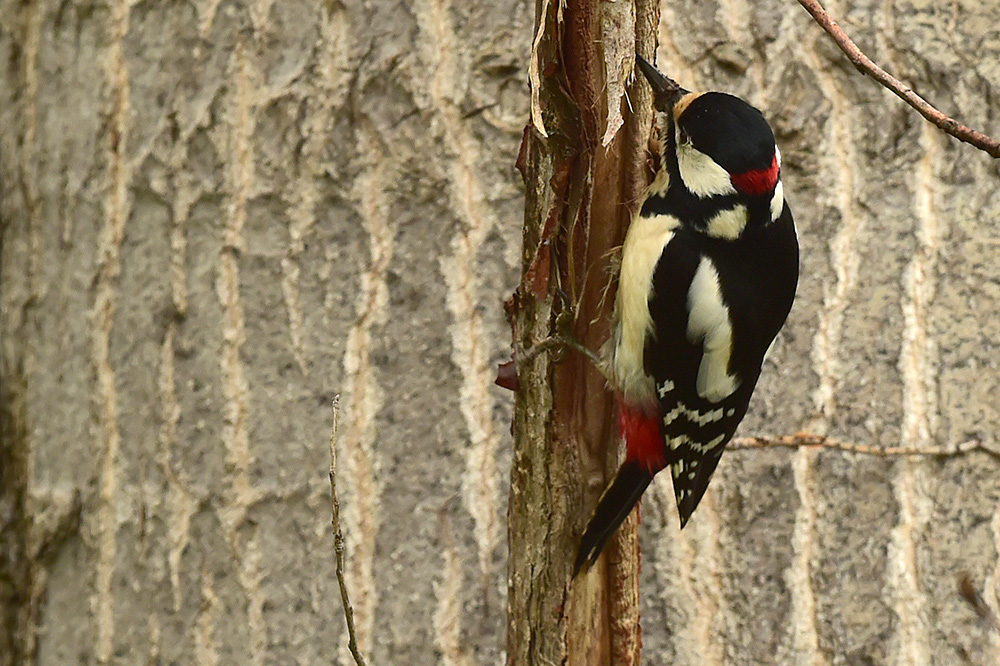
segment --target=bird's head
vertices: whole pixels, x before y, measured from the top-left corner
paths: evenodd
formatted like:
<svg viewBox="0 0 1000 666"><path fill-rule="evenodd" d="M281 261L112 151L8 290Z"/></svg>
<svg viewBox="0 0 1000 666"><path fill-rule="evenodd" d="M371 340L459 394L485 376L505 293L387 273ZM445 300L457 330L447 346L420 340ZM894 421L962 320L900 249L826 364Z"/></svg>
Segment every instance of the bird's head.
<svg viewBox="0 0 1000 666"><path fill-rule="evenodd" d="M689 92L661 73L644 59L637 56L637 65L653 88L655 106L661 130L664 166L674 151L679 175L687 189L700 198L737 194L747 197L775 197L779 186L780 155L771 129L759 110L737 97L722 92Z"/></svg>

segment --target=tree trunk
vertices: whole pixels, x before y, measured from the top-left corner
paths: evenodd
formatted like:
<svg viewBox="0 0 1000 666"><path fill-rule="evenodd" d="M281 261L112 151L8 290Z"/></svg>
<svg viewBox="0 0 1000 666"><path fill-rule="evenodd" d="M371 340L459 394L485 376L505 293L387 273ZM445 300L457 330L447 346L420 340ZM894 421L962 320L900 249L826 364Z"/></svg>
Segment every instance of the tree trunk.
<svg viewBox="0 0 1000 666"><path fill-rule="evenodd" d="M508 664L566 663L571 665L636 664L639 656L638 551L634 519L627 522L609 545L595 572L570 580L578 539L592 506L617 466L616 412L602 374L580 352L557 348L522 362L531 349L552 336L570 336L595 351L607 340L614 297L614 260L646 178L646 153L652 116L647 86L632 77L635 52L651 58L658 13L655 2L605 3L587 0L565 3L536 3L536 48L531 65L538 102L524 136L519 163L527 188L521 282L511 301L520 384L515 403L514 427L515 447L508 512L509 555ZM627 89L632 107L620 95Z"/></svg>
<svg viewBox="0 0 1000 666"><path fill-rule="evenodd" d="M541 401L518 411L517 428L534 432L539 450L511 452L512 393L493 386L495 364L509 355L510 331L499 302L523 281L516 342L520 352L560 327L557 286L581 304L574 331L593 350L605 336L593 296L629 213L617 204L634 185L606 178L641 166L647 121L628 116L606 149L605 35L588 15L549 1L536 80L549 140L532 133L524 152L530 234L521 254L526 190L513 165L532 104L526 83L536 10L530 2L241 0L0 0L0 664L350 664L333 564L327 472L331 398L342 393L338 478L359 641L371 665L493 666L505 660L505 627L511 631L511 659L634 656L637 608L642 610L643 661L652 665L863 664L995 663L998 638L955 591L962 570L994 609L1000 570L1000 474L985 454L897 460L826 451L728 451L689 526L678 532L668 479L656 479L643 499L637 604L632 541L611 546L629 566L603 568L572 584L567 576L575 545L618 448L602 381L573 350L540 355L524 369L524 393ZM785 435L804 429L871 446L948 446L976 439L992 446L1000 429L996 250L1000 201L997 162L940 132L856 70L795 2L673 0L662 4L657 64L687 88L732 91L760 107L777 131L784 187L801 233L802 275L796 305L766 365L741 434ZM997 133L1000 4L979 2L831 1L827 7L867 53L936 105L974 127ZM504 520L509 480L515 481L513 519L512 581L508 588ZM651 55L652 36L641 22L619 33ZM541 246L551 264L521 280ZM548 492L547 504L527 505L528 492ZM630 108L648 110L639 85ZM611 14L630 2L600 3Z"/></svg>

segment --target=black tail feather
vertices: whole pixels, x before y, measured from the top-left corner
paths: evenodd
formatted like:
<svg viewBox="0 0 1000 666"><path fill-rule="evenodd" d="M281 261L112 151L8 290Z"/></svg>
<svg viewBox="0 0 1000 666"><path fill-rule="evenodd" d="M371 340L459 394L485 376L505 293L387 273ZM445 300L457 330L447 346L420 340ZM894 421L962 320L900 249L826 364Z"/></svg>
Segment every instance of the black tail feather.
<svg viewBox="0 0 1000 666"><path fill-rule="evenodd" d="M606 543L626 518L652 480L651 476L646 468L633 460L626 460L619 469L613 481L603 494L582 537L573 574L575 576L586 566L592 565L598 558Z"/></svg>
<svg viewBox="0 0 1000 666"><path fill-rule="evenodd" d="M722 454L722 447L718 447L717 452L713 451L701 457L701 462L698 467L697 475L693 481L674 476L673 483L681 529L683 529L706 492L710 480ZM677 492L683 488L685 492Z"/></svg>

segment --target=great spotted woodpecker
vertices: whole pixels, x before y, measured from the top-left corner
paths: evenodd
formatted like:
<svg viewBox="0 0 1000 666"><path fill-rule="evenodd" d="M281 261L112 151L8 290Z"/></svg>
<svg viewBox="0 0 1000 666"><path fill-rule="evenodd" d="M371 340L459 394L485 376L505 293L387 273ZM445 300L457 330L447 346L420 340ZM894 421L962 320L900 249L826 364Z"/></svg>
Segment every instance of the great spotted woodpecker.
<svg viewBox="0 0 1000 666"><path fill-rule="evenodd" d="M609 375L619 403L619 429L626 442L626 459L600 500L581 540L575 571L595 562L608 539L625 519L657 472L669 466L682 529L701 499L725 448L745 414L767 353L791 309L798 278L798 245L795 227L780 181L780 157L771 128L758 110L737 97L722 92L687 92L639 56L637 65L653 88L660 147L660 165L624 241L613 336L609 343Z"/></svg>

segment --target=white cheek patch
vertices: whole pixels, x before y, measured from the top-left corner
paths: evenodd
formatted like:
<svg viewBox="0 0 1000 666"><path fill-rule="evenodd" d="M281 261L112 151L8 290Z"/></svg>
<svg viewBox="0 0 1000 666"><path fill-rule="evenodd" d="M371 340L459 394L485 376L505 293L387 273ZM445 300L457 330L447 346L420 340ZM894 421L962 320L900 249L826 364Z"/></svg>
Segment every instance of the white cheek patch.
<svg viewBox="0 0 1000 666"><path fill-rule="evenodd" d="M732 328L727 307L722 300L719 284L719 276L710 259L703 256L688 291L688 315L687 338L693 343L702 342L703 353L696 382L697 395L710 402L717 403L732 394L739 386L739 379L729 373L728 367L732 351Z"/></svg>
<svg viewBox="0 0 1000 666"><path fill-rule="evenodd" d="M708 222L706 228L706 235L727 240L735 240L740 237L747 223L748 213L745 206L740 204L732 208L723 210L714 215Z"/></svg>
<svg viewBox="0 0 1000 666"><path fill-rule="evenodd" d="M784 205L783 186L780 180L778 180L775 186L774 192L770 204L771 222L776 221L783 211Z"/></svg>
<svg viewBox="0 0 1000 666"><path fill-rule="evenodd" d="M680 225L680 220L666 214L646 217L637 216L630 227L623 247L622 262L616 306L616 318L617 322L612 372L618 385L627 399L644 402L655 399L656 391L652 378L645 373L644 358L646 340L653 326L648 304L654 270L664 247L672 239L674 232Z"/></svg>
<svg viewBox="0 0 1000 666"><path fill-rule="evenodd" d="M707 155L695 149L691 143L678 143L677 152L678 167L681 178L687 189L700 198L706 198L717 195L735 195L737 192L731 181L730 174Z"/></svg>

